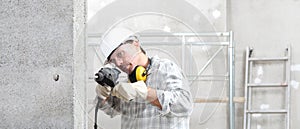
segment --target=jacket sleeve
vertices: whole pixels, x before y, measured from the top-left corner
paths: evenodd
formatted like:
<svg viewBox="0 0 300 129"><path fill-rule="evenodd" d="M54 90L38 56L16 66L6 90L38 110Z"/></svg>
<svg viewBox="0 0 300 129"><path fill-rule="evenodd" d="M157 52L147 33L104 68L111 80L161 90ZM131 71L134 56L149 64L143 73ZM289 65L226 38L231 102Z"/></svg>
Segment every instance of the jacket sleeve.
<svg viewBox="0 0 300 129"><path fill-rule="evenodd" d="M160 111L161 115L178 116L188 116L191 114L193 107L193 101L188 82L184 75L178 66L172 62L168 61L161 65L159 69L161 71L163 78L161 83L159 83L165 86L159 86L164 88L162 89L157 88L157 93L158 99L160 103L162 106L162 110Z"/></svg>
<svg viewBox="0 0 300 129"><path fill-rule="evenodd" d="M104 100L98 97L96 99L98 98L98 101L100 101L98 108L104 112L106 114L111 116L112 117L113 117L120 114L120 110L121 100L118 98L111 96L110 96L105 100Z"/></svg>

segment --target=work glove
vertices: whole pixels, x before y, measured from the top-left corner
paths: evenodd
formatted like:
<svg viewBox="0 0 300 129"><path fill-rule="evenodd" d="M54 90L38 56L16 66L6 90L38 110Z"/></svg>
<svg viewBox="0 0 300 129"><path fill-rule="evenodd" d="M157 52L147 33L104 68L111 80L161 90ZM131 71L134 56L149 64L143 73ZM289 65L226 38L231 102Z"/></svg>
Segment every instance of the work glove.
<svg viewBox="0 0 300 129"><path fill-rule="evenodd" d="M146 83L145 85L144 81L138 81L134 83L120 83L118 84L113 88L112 95L117 97L128 102L129 101L135 99L136 97L140 97L146 100L148 91L147 88Z"/></svg>
<svg viewBox="0 0 300 129"><path fill-rule="evenodd" d="M109 98L109 96L111 92L111 87L109 86L103 86L99 84L96 86L96 90L97 96L103 99L106 99L108 96Z"/></svg>

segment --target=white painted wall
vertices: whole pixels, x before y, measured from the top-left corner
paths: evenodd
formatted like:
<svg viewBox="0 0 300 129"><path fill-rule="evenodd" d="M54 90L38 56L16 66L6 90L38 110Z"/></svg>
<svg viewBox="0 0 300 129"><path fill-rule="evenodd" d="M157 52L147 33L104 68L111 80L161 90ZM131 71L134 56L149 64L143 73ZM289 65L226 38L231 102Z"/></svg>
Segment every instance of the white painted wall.
<svg viewBox="0 0 300 129"><path fill-rule="evenodd" d="M292 57L292 67L296 68L292 70L291 77L292 81L291 94L291 129L296 129L300 127L299 120L300 113L299 110L299 84L300 78L299 65L300 61L298 57L300 54L298 50L300 47L299 43L300 39L299 35L300 31L300 15L297 14L300 10L300 1L296 0L288 0L284 1L280 0L274 0L270 1L264 0L256 1L258 0L248 0L244 1L234 0L228 0L228 28L234 31L235 35L236 49L236 84L237 88L236 91L237 95L242 96L243 92L244 69L245 51L246 46L250 46L254 48L256 56L283 56L284 50L288 45L291 45ZM278 73L283 70L274 68L270 70L266 69L270 64L262 66L264 73L264 77L269 79L271 81L279 81L274 79L279 77ZM239 105L237 108L237 128L242 128L241 124L242 122L242 111L243 105ZM275 92L271 94L271 99L268 99L270 105L278 104L278 100L274 101L272 97L281 95ZM264 125L277 124L264 121L253 126L256 128L265 128ZM271 120L272 116L265 118Z"/></svg>

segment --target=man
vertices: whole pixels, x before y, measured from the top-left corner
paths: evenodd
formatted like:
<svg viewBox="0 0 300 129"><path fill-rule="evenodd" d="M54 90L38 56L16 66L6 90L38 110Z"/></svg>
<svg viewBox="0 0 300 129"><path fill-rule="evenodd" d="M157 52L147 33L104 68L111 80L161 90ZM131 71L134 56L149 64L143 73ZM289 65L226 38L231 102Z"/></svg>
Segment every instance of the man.
<svg viewBox="0 0 300 129"><path fill-rule="evenodd" d="M179 67L170 60L162 59L156 56L149 58L143 49L137 37L132 35L131 31L123 28L118 28L113 30L103 39L105 40L102 44L101 48L107 58L107 63L113 64L129 75L134 73L135 66L143 66L147 72L147 77L146 81L139 81L131 83L125 82L120 82L112 89L107 86L102 86L98 85L96 89L97 95L102 98L102 102L99 108L108 114L113 116L121 113L121 128L124 129L189 129L189 117L192 111L192 99L188 84L185 77ZM113 107L112 107L111 102L112 100L110 96L115 96L120 100L114 102ZM110 45L114 47L109 48Z"/></svg>

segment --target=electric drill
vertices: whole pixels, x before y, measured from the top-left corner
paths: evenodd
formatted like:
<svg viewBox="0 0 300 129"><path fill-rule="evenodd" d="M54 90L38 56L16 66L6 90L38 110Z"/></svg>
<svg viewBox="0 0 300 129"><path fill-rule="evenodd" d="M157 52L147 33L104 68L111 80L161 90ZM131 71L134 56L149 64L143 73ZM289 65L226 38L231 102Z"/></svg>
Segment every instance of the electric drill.
<svg viewBox="0 0 300 129"><path fill-rule="evenodd" d="M95 74L96 78L95 76L95 81L99 84L103 86L107 85L113 88L118 82L117 81L119 77L119 75L121 72L117 69L116 68L104 67L105 68L102 68L98 71L99 72Z"/></svg>
<svg viewBox="0 0 300 129"><path fill-rule="evenodd" d="M118 83L117 81L121 72L117 69L116 68L104 67L105 68L101 68L95 75L95 81L99 84L103 86L109 85L112 89ZM95 118L94 129L96 129L98 128L97 121L97 116L98 108L101 102L98 96L98 101L95 110ZM119 100L114 98L116 97L112 96L111 95L112 102L111 107L113 108L116 106L114 102Z"/></svg>

